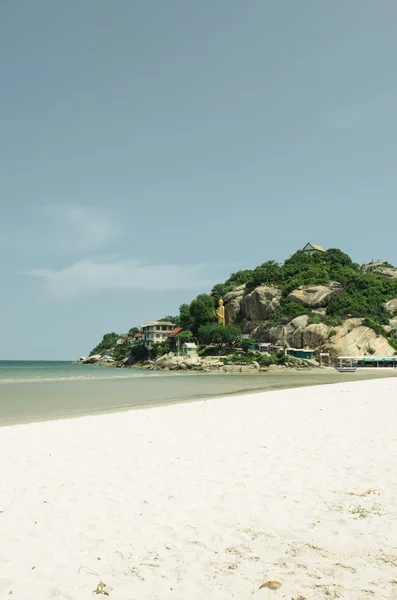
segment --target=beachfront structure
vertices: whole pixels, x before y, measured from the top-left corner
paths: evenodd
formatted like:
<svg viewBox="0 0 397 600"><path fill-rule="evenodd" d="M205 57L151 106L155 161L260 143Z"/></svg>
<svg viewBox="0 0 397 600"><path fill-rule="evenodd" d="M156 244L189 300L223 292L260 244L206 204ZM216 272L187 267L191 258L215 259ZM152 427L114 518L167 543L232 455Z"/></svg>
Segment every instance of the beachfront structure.
<svg viewBox="0 0 397 600"><path fill-rule="evenodd" d="M317 244L313 244L309 242L300 250L300 251L306 254L312 255L321 252L325 252L326 250L321 246Z"/></svg>
<svg viewBox="0 0 397 600"><path fill-rule="evenodd" d="M281 350L283 349L279 346L269 343L254 342L251 347L251 350L264 354L275 354Z"/></svg>
<svg viewBox="0 0 397 600"><path fill-rule="evenodd" d="M348 365L349 366L365 367L374 368L397 368L397 356L392 356L386 357L371 355L372 356L367 355L363 356L340 356L337 358L340 367Z"/></svg>
<svg viewBox="0 0 397 600"><path fill-rule="evenodd" d="M142 336L140 339L143 344L148 350L152 350L153 344L160 343L166 341L175 328L175 324L170 322L162 321L156 321L150 322L144 324L140 327Z"/></svg>
<svg viewBox="0 0 397 600"><path fill-rule="evenodd" d="M320 352L319 354L319 358L320 366L321 366L325 363L329 366L331 366L331 357L329 352Z"/></svg>
<svg viewBox="0 0 397 600"><path fill-rule="evenodd" d="M286 347L285 354L288 356L290 356L294 358L307 359L313 359L314 357L314 350L303 348L305 349L287 348Z"/></svg>
<svg viewBox="0 0 397 600"><path fill-rule="evenodd" d="M270 343L253 342L251 346L251 350L257 352L259 352L263 354L275 354L283 349L281 348L283 347Z"/></svg>
<svg viewBox="0 0 397 600"><path fill-rule="evenodd" d="M187 342L182 345L182 351L183 355L190 356L195 356L197 355L197 351L198 349L196 343Z"/></svg>

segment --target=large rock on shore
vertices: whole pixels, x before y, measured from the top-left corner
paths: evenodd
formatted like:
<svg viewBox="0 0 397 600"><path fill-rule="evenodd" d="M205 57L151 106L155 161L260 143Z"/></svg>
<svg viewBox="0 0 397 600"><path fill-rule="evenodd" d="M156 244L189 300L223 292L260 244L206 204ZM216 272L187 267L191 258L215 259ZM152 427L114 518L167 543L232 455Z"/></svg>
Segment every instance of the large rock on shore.
<svg viewBox="0 0 397 600"><path fill-rule="evenodd" d="M325 348L333 357L342 356L361 356L373 351L376 356L394 356L395 350L382 335L378 335L372 329L362 325L362 319L352 319L346 320L342 326L334 328L335 334L330 339Z"/></svg>
<svg viewBox="0 0 397 600"><path fill-rule="evenodd" d="M245 284L244 284L237 287L233 290L224 296L223 300L225 307L225 321L226 325L233 323L237 316L240 312L241 308L241 304L244 296L245 290Z"/></svg>
<svg viewBox="0 0 397 600"><path fill-rule="evenodd" d="M261 341L277 344L299 349L306 348L329 352L333 358L340 356L358 356L368 354L373 351L379 356L394 356L395 350L382 335L378 335L370 328L362 325L363 319L348 319L340 326L331 328L323 323L309 324L309 318L306 314L294 319L284 326L279 326L267 329L263 329L260 335Z"/></svg>
<svg viewBox="0 0 397 600"><path fill-rule="evenodd" d="M288 295L288 299L292 302L300 303L311 308L319 308L327 306L332 298L343 292L343 289L340 283L336 282L330 282L325 285L309 285L301 286L293 291Z"/></svg>
<svg viewBox="0 0 397 600"><path fill-rule="evenodd" d="M306 348L315 349L320 348L328 339L330 331L329 327L323 323L317 323L315 324L310 324L303 330L301 338L302 342L302 348Z"/></svg>
<svg viewBox="0 0 397 600"><path fill-rule="evenodd" d="M102 356L99 354L95 355L92 355L88 357L81 361L83 365L84 364L93 364L97 363L102 360Z"/></svg>
<svg viewBox="0 0 397 600"><path fill-rule="evenodd" d="M295 348L299 349L306 348L317 349L325 343L329 335L329 327L323 323L313 324L308 324L309 318L306 314L295 318L286 325L280 325L270 328L266 328L260 325L255 331L255 336L259 341L266 342L281 346L286 345L291 348Z"/></svg>
<svg viewBox="0 0 397 600"><path fill-rule="evenodd" d="M243 319L242 326L244 332L249 333L253 331L262 321L267 319L271 313L280 305L282 294L281 290L273 286L262 285L257 287L250 293L244 297L241 303L241 307Z"/></svg>
<svg viewBox="0 0 397 600"><path fill-rule="evenodd" d="M298 349L303 347L303 332L307 326L309 317L307 315L303 315L297 317L291 321L285 326L284 331L284 336L285 342L289 347L298 348Z"/></svg>

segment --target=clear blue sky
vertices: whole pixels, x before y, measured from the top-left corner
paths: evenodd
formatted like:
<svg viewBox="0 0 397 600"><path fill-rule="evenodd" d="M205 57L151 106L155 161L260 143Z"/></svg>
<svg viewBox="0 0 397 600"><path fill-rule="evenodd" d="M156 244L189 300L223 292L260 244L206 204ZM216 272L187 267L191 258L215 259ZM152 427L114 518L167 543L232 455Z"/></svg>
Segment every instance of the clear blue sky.
<svg viewBox="0 0 397 600"><path fill-rule="evenodd" d="M0 359L72 359L88 353L105 331L124 331L144 321L176 313L178 306L240 268L251 268L269 259L283 260L309 240L327 247L340 247L360 263L379 257L397 263L396 231L397 151L397 37L397 2L382 0L300 0L21 0L0 3L0 275Z"/></svg>

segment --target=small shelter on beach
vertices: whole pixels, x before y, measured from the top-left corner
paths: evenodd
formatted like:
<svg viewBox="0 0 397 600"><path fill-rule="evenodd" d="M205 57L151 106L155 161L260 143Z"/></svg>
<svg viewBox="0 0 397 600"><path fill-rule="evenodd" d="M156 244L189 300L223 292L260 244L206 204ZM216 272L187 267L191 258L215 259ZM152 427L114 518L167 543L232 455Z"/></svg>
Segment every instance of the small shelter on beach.
<svg viewBox="0 0 397 600"><path fill-rule="evenodd" d="M397 368L397 356L384 357L372 355L366 355L364 356L340 356L337 358L340 367L348 365L348 366L352 366L372 368Z"/></svg>
<svg viewBox="0 0 397 600"><path fill-rule="evenodd" d="M182 353L187 356L196 356L197 354L197 346L195 343L189 342L185 342L182 346Z"/></svg>
<svg viewBox="0 0 397 600"><path fill-rule="evenodd" d="M285 352L287 356L291 356L295 358L306 359L313 359L314 355L314 350L308 349L307 348L301 349L291 348L287 348Z"/></svg>
<svg viewBox="0 0 397 600"><path fill-rule="evenodd" d="M251 350L262 353L263 354L275 354L281 350L283 349L281 347L271 343L267 342L268 343L254 342L251 347Z"/></svg>

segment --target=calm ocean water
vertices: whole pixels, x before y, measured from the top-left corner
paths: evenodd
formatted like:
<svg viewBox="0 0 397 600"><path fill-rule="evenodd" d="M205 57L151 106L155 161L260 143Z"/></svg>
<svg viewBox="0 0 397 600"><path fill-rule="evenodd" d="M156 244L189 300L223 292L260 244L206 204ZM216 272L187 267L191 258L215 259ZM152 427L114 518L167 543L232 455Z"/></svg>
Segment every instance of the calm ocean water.
<svg viewBox="0 0 397 600"><path fill-rule="evenodd" d="M160 372L135 369L119 369L50 361L0 361L0 426L5 425L114 411L233 394L338 382L391 376L395 375L394 371L370 372L360 371L353 374L342 374L332 370L315 370L297 372L287 371L246 374Z"/></svg>
<svg viewBox="0 0 397 600"><path fill-rule="evenodd" d="M138 374L138 370L106 368L93 365L82 365L64 361L0 361L0 385L6 383L13 383L49 381L61 381L111 378L130 377L134 377L145 372L141 371Z"/></svg>

